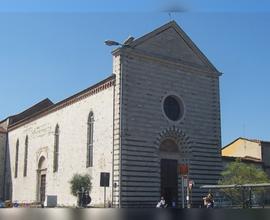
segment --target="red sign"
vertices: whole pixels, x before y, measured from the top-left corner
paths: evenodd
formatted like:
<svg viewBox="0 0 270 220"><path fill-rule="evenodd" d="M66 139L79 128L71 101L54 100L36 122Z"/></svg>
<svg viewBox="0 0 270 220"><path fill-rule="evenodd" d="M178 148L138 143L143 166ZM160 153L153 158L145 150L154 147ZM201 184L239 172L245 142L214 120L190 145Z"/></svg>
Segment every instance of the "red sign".
<svg viewBox="0 0 270 220"><path fill-rule="evenodd" d="M186 175L188 174L188 165L186 164L181 164L179 167L179 171L180 175L183 175L181 176Z"/></svg>

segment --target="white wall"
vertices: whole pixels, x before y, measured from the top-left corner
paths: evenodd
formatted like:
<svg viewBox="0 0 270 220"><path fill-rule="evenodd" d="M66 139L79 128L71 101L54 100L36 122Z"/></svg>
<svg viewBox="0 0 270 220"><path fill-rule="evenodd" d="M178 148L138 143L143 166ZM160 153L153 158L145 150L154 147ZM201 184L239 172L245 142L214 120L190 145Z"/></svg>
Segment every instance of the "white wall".
<svg viewBox="0 0 270 220"><path fill-rule="evenodd" d="M103 188L99 187L100 176L100 172L111 172L112 168L113 105L113 86L102 91L45 116L9 132L9 140L13 186L13 200L17 200L20 202L30 202L36 200L37 172L38 160L41 154L45 155L47 159L47 176L46 195L57 195L58 199L58 205L72 205L76 204L76 198L71 195L69 182L74 173L87 173L91 175L93 188L91 193L92 201L92 205L97 205L103 203ZM87 121L90 110L94 111L94 156L93 167L86 169L87 135ZM59 167L58 172L53 173L54 129L58 122L60 129L59 152ZM29 138L28 157L28 173L27 177L23 177L24 156L24 146L26 134ZM19 155L18 178L14 178L15 162L15 152L17 138L20 142ZM107 199L111 201L111 188L107 190Z"/></svg>

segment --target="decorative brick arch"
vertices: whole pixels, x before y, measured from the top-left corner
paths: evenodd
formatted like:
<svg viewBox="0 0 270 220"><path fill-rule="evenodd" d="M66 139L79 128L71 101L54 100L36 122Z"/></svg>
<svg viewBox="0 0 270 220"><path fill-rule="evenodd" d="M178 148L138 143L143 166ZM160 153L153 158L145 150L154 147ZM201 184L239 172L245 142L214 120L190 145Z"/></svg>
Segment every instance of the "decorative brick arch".
<svg viewBox="0 0 270 220"><path fill-rule="evenodd" d="M192 143L188 135L179 128L177 128L174 126L172 126L162 131L158 136L155 143L157 151L157 155L160 155L160 147L163 141L168 140L168 139L172 140L177 144L178 148L178 152L181 157L184 161L190 159L192 155L191 147Z"/></svg>

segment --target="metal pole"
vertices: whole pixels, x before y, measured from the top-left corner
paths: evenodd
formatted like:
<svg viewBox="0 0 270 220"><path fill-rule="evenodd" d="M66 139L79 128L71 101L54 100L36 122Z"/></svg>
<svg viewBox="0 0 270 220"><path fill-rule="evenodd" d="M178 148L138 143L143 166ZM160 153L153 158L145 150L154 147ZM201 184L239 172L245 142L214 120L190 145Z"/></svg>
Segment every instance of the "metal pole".
<svg viewBox="0 0 270 220"><path fill-rule="evenodd" d="M191 194L190 199L190 209L192 206L192 187L190 193Z"/></svg>
<svg viewBox="0 0 270 220"><path fill-rule="evenodd" d="M190 205L189 200L190 202L189 193L189 188L188 183L189 185L189 179L187 179L187 187L186 185L187 198L186 197L187 201L187 208L190 208Z"/></svg>
<svg viewBox="0 0 270 220"><path fill-rule="evenodd" d="M184 177L182 174L181 178L182 182L182 208L185 208L185 202L184 195L185 197L184 192Z"/></svg>
<svg viewBox="0 0 270 220"><path fill-rule="evenodd" d="M252 208L252 199L251 201L252 197L252 190L253 189L249 188L249 207L247 208Z"/></svg>
<svg viewBox="0 0 270 220"><path fill-rule="evenodd" d="M265 208L265 187L263 190L263 200L262 207Z"/></svg>
<svg viewBox="0 0 270 220"><path fill-rule="evenodd" d="M245 208L246 207L245 202L245 194L243 186L241 189L242 193L242 198L243 208Z"/></svg>
<svg viewBox="0 0 270 220"><path fill-rule="evenodd" d="M106 208L106 185L104 188L104 208Z"/></svg>

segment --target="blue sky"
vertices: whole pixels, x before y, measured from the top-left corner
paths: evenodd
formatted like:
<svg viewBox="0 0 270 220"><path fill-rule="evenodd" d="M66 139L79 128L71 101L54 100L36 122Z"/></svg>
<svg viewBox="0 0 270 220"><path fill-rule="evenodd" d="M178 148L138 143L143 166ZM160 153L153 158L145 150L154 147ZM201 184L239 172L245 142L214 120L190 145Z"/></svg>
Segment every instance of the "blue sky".
<svg viewBox="0 0 270 220"><path fill-rule="evenodd" d="M167 7L166 1L131 1L93 0L89 1L83 0L72 1L68 0L40 1L2 0L0 4L0 98L1 102L0 119L19 112L47 97L56 102L61 100L101 80L112 73L112 64L111 49L103 44L104 40L109 39L123 41L130 35L138 37L160 26L169 21L168 13L160 13L161 9ZM184 13L176 13L172 16L197 45L220 71L224 73L220 79L221 91L221 103L222 135L223 145L240 136L259 139L270 140L270 119L269 115L270 103L269 98L270 90L269 86L270 80L269 68L270 54L270 4L266 1L241 0L235 1L234 0L181 1L181 5L188 10Z"/></svg>
<svg viewBox="0 0 270 220"><path fill-rule="evenodd" d="M62 11L69 12L116 12L150 12L162 10L166 6L170 4L180 4L191 11L204 12L226 12L262 12L269 11L270 2L267 0L201 0L139 0L135 1L127 0L44 0L1 0L1 6L0 11L23 11L27 12L31 11L48 12L58 12Z"/></svg>

